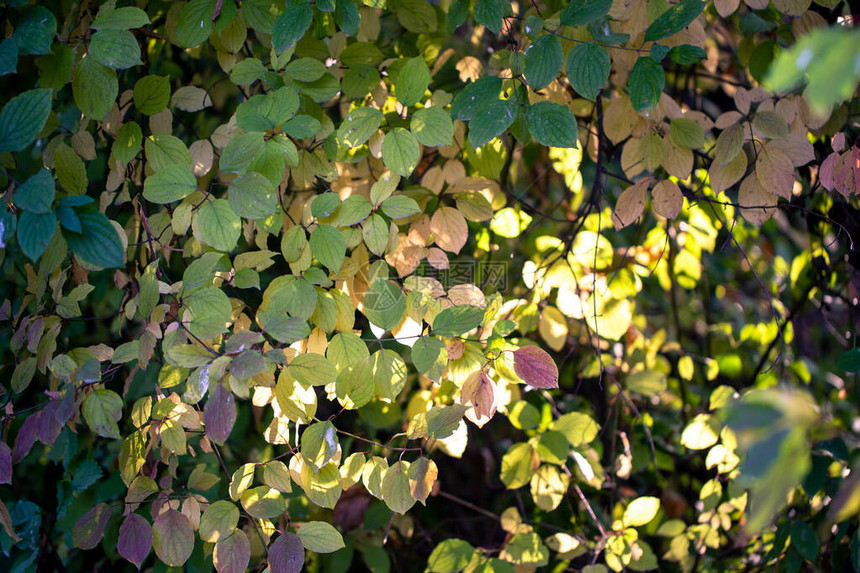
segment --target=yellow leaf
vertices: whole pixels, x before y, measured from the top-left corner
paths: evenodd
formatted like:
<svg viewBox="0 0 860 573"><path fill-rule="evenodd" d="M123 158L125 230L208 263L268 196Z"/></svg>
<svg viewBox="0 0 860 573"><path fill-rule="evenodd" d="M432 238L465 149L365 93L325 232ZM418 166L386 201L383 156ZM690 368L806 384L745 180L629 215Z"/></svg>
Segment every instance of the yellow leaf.
<svg viewBox="0 0 860 573"><path fill-rule="evenodd" d="M550 348L556 351L560 351L565 345L568 333L568 328L567 321L563 314L554 306L546 306L541 312L539 324L539 331L541 336Z"/></svg>
<svg viewBox="0 0 860 573"><path fill-rule="evenodd" d="M656 515L660 507L660 499L650 496L643 496L632 501L627 507L624 512L622 520L625 527L633 527L645 525L651 521Z"/></svg>

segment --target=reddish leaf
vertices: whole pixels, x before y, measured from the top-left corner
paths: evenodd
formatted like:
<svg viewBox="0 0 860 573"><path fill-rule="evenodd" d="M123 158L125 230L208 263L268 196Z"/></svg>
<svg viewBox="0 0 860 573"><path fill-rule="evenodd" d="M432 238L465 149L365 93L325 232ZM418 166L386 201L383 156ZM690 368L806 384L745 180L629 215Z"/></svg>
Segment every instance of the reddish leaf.
<svg viewBox="0 0 860 573"><path fill-rule="evenodd" d="M244 573L250 560L250 544L248 538L242 530L236 529L230 536L217 542L214 551L214 564L215 568L218 573Z"/></svg>
<svg viewBox="0 0 860 573"><path fill-rule="evenodd" d="M213 441L219 444L223 444L229 436L236 419L237 411L234 396L223 384L218 384L211 393L206 405L204 413L204 420L207 436Z"/></svg>
<svg viewBox="0 0 860 573"><path fill-rule="evenodd" d="M73 528L72 533L74 546L86 550L93 549L98 545L102 538L111 513L109 505L102 503L94 507L76 522Z"/></svg>
<svg viewBox="0 0 860 573"><path fill-rule="evenodd" d="M36 435L38 428L38 417L42 412L38 412L27 417L20 428L16 437L13 449L12 458L13 463L18 463L28 454L36 440Z"/></svg>
<svg viewBox="0 0 860 573"><path fill-rule="evenodd" d="M194 547L194 529L188 517L178 511L170 509L156 517L153 524L153 547L158 558L168 565L176 567L182 566L190 556Z"/></svg>
<svg viewBox="0 0 860 573"><path fill-rule="evenodd" d="M268 563L271 573L301 573L304 562L304 548L299 538L295 535L291 533L284 533L270 545L268 552Z"/></svg>
<svg viewBox="0 0 860 573"><path fill-rule="evenodd" d="M556 364L548 353L536 346L526 346L514 351L514 370L519 377L530 386L537 388L558 388L558 380L559 374Z"/></svg>
<svg viewBox="0 0 860 573"><path fill-rule="evenodd" d="M117 542L117 550L120 555L140 569L140 567L152 548L153 542L153 536L152 527L147 520L142 515L131 513L124 521L119 530L119 536Z"/></svg>
<svg viewBox="0 0 860 573"><path fill-rule="evenodd" d="M12 461L11 450L5 442L0 442L0 484L10 484L12 477Z"/></svg>

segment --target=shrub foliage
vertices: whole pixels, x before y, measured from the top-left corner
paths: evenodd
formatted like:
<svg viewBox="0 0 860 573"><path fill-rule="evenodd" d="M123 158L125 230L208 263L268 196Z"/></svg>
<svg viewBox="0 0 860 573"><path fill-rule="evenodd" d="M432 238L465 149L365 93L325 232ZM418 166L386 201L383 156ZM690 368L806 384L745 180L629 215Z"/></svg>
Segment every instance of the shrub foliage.
<svg viewBox="0 0 860 573"><path fill-rule="evenodd" d="M860 44L848 2L837 0L536 0L368 0L8 1L0 3L5 37L0 43L0 176L6 206L0 212L0 352L3 372L0 459L0 567L3 571L137 569L236 572L360 571L716 571L754 568L860 570L857 397L860 206L860 106L856 98Z"/></svg>

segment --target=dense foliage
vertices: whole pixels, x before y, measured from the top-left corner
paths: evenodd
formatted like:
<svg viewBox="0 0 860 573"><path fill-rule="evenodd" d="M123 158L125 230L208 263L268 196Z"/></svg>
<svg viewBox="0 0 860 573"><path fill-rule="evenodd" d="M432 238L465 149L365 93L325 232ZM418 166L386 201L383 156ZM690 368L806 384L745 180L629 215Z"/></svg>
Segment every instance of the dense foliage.
<svg viewBox="0 0 860 573"><path fill-rule="evenodd" d="M0 400L0 571L64 570L313 571L713 571L758 569L860 571L859 417L860 217L860 40L848 2L840 0L536 0L315 0L107 0L0 1L5 40L0 41L0 180L5 206L0 212Z"/></svg>

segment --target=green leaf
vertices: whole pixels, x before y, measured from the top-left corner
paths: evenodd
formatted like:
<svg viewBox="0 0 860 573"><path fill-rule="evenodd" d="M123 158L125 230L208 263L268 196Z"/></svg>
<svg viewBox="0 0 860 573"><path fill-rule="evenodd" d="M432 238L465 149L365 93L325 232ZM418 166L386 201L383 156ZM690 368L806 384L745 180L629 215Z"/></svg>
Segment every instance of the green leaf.
<svg viewBox="0 0 860 573"><path fill-rule="evenodd" d="M171 165L151 175L144 180L143 196L150 202L161 204L166 204L183 199L198 189L197 180L189 166L183 165Z"/></svg>
<svg viewBox="0 0 860 573"><path fill-rule="evenodd" d="M370 287L364 298L364 313L370 322L384 330L389 330L400 324L406 312L406 299L400 287L392 281L381 279L377 279Z"/></svg>
<svg viewBox="0 0 860 573"><path fill-rule="evenodd" d="M188 326L190 331L195 335L203 339L215 338L224 332L226 323L230 320L232 309L228 297L218 288L213 286L197 290L182 300L191 314L191 320Z"/></svg>
<svg viewBox="0 0 860 573"><path fill-rule="evenodd" d="M454 133L454 124L448 113L439 106L424 107L413 114L410 124L410 128L418 142L425 146L431 147L452 145Z"/></svg>
<svg viewBox="0 0 860 573"><path fill-rule="evenodd" d="M278 54L293 46L302 38L312 22L314 10L310 4L302 0L290 0L284 11L280 14L275 22L272 32L272 45Z"/></svg>
<svg viewBox="0 0 860 573"><path fill-rule="evenodd" d="M455 337L460 336L480 325L484 316L484 309L471 305L457 305L443 310L437 315L433 321L433 334L445 337Z"/></svg>
<svg viewBox="0 0 860 573"><path fill-rule="evenodd" d="M8 38L0 42L0 76L17 73L18 51L17 45L13 38Z"/></svg>
<svg viewBox="0 0 860 573"><path fill-rule="evenodd" d="M120 128L115 141L112 147L112 153L113 157L122 163L127 164L140 152L143 140L142 131L139 125L136 122L132 121L125 124Z"/></svg>
<svg viewBox="0 0 860 573"><path fill-rule="evenodd" d="M362 195L354 194L346 198L339 206L331 222L332 225L338 227L347 227L358 224L368 217L372 210L372 206L368 200Z"/></svg>
<svg viewBox="0 0 860 573"><path fill-rule="evenodd" d="M237 86L249 85L263 78L267 71L267 69L259 59L255 58L245 58L234 65L230 73L230 81Z"/></svg>
<svg viewBox="0 0 860 573"><path fill-rule="evenodd" d="M632 106L637 111L652 108L658 104L662 95L665 79L663 68L651 58L643 56L638 58L628 78L628 89Z"/></svg>
<svg viewBox="0 0 860 573"><path fill-rule="evenodd" d="M311 353L305 353L297 356L289 363L289 373L297 380L305 386L325 385L336 380L338 372L332 363L325 357L319 354ZM322 462L318 467L324 465Z"/></svg>
<svg viewBox="0 0 860 573"><path fill-rule="evenodd" d="M414 170L420 159L420 149L419 144L414 135L408 130L401 128L393 128L385 137L382 144L382 158L385 165L393 172L404 177L408 177Z"/></svg>
<svg viewBox="0 0 860 573"><path fill-rule="evenodd" d="M576 92L585 98L594 101L609 78L610 70L610 58L606 48L592 43L585 43L574 46L568 53L566 63L566 73Z"/></svg>
<svg viewBox="0 0 860 573"><path fill-rule="evenodd" d="M192 167L192 159L189 150L181 140L173 135L159 134L154 134L145 139L145 152L149 167L156 172L168 167L179 164Z"/></svg>
<svg viewBox="0 0 860 573"><path fill-rule="evenodd" d="M192 48L206 41L213 31L213 21L212 16L215 6L215 0L192 0L183 6L180 12L176 29L176 37L180 46L184 48Z"/></svg>
<svg viewBox="0 0 860 573"><path fill-rule="evenodd" d="M241 217L257 220L265 218L278 210L278 202L275 187L265 176L255 172L250 172L241 175L229 183L228 200L234 211Z"/></svg>
<svg viewBox="0 0 860 573"><path fill-rule="evenodd" d="M301 114L294 117L286 122L283 126L283 131L288 135L297 139L305 139L313 137L319 133L321 129L321 124L317 119L308 115Z"/></svg>
<svg viewBox="0 0 860 573"><path fill-rule="evenodd" d="M309 241L311 252L322 264L333 272L339 271L346 253L346 244L342 233L336 228L330 225L318 225L311 232Z"/></svg>
<svg viewBox="0 0 860 573"><path fill-rule="evenodd" d="M265 132L269 130L276 131L295 114L299 106L299 100L297 92L291 87L284 87L266 95L255 95L237 108L236 121L241 128L249 132Z"/></svg>
<svg viewBox="0 0 860 573"><path fill-rule="evenodd" d="M419 56L407 60L397 74L394 86L395 93L398 101L405 106L412 106L422 99L429 85L430 77L430 71L423 57Z"/></svg>
<svg viewBox="0 0 860 573"><path fill-rule="evenodd" d="M55 149L54 160L54 166L57 178L60 184L69 194L76 195L85 195L88 183L85 165L81 159L68 145L61 144Z"/></svg>
<svg viewBox="0 0 860 573"><path fill-rule="evenodd" d="M333 526L326 522L316 521L310 521L301 525L296 532L296 534L306 549L318 553L331 553L346 546L341 535Z"/></svg>
<svg viewBox="0 0 860 573"><path fill-rule="evenodd" d="M388 6L389 10L393 11L400 22L408 31L418 34L422 34L435 32L437 19L434 7L429 3L423 0L388 0ZM367 3L374 2L372 0Z"/></svg>
<svg viewBox="0 0 860 573"><path fill-rule="evenodd" d="M385 199L380 206L381 209L385 214L393 219L398 219L408 217L420 213L421 209L417 202L409 196L398 194Z"/></svg>
<svg viewBox="0 0 860 573"><path fill-rule="evenodd" d="M335 192L328 192L314 197L311 204L311 212L314 217L319 218L325 218L335 212L341 203L340 198Z"/></svg>
<svg viewBox="0 0 860 573"><path fill-rule="evenodd" d="M550 429L561 432L573 447L581 446L589 443L595 439L600 428L596 421L588 415L578 412L572 412L561 416L550 424Z"/></svg>
<svg viewBox="0 0 860 573"><path fill-rule="evenodd" d="M351 111L338 129L337 134L338 143L348 148L352 148L357 147L365 143L378 129L381 124L384 115L377 109L369 107L358 107Z"/></svg>
<svg viewBox="0 0 860 573"><path fill-rule="evenodd" d="M510 3L503 0L476 0L474 11L474 17L476 22L483 25L494 34L498 36L501 31L502 23L503 18L512 16L513 12Z"/></svg>
<svg viewBox="0 0 860 573"><path fill-rule="evenodd" d="M647 29L645 35L645 42L657 41L675 34L693 22L702 12L707 3L701 0L680 0L682 1L672 6L652 23Z"/></svg>
<svg viewBox="0 0 860 573"><path fill-rule="evenodd" d="M661 504L660 499L650 496L643 496L632 500L625 509L623 514L622 521L624 527L637 527L645 525L652 521L656 516Z"/></svg>
<svg viewBox="0 0 860 573"><path fill-rule="evenodd" d="M63 236L72 252L84 262L102 268L122 268L124 264L124 249L117 230L106 216L94 208L75 210L82 226L82 233L63 232Z"/></svg>
<svg viewBox="0 0 860 573"><path fill-rule="evenodd" d="M117 423L122 416L122 398L114 392L106 389L98 389L89 394L83 404L82 412L85 420L90 429L102 437L120 439L119 429Z"/></svg>
<svg viewBox="0 0 860 573"><path fill-rule="evenodd" d="M410 484L407 473L408 469L406 465L403 461L398 461L389 467L384 476L382 484L383 499L390 510L401 515L406 513L417 501L412 495L410 489Z"/></svg>
<svg viewBox="0 0 860 573"><path fill-rule="evenodd" d="M56 228L57 218L52 212L38 214L26 211L21 214L17 229L17 239L25 255L33 261L36 262L46 249L54 234Z"/></svg>
<svg viewBox="0 0 860 573"><path fill-rule="evenodd" d="M413 363L418 372L437 382L441 381L441 378L448 363L448 356L445 343L438 338L431 336L422 336L416 340L411 350L411 354Z"/></svg>
<svg viewBox="0 0 860 573"><path fill-rule="evenodd" d="M562 10L560 16L560 21L563 26L576 26L588 24L597 20L608 14L612 4L612 0L571 0Z"/></svg>
<svg viewBox="0 0 860 573"><path fill-rule="evenodd" d="M536 91L544 88L556 78L561 70L564 60L564 56L560 39L552 35L545 35L538 38L525 52L525 60L524 75L527 82L532 89Z"/></svg>
<svg viewBox="0 0 860 573"><path fill-rule="evenodd" d="M115 71L100 63L93 58L88 57L78 61L72 74L72 83L73 95L75 103L86 116L99 121L103 120L110 111L119 93L118 79Z"/></svg>
<svg viewBox="0 0 860 573"><path fill-rule="evenodd" d="M860 348L853 348L841 354L838 359L837 366L841 369L847 372L856 372L860 371Z"/></svg>
<svg viewBox="0 0 860 573"><path fill-rule="evenodd" d="M198 212L196 221L197 225L195 235L202 242L220 251L228 252L235 248L241 233L241 220L226 199L209 199L204 202Z"/></svg>
<svg viewBox="0 0 860 573"><path fill-rule="evenodd" d="M252 132L239 135L229 141L223 150L219 159L219 165L220 171L228 173L245 171L250 167L255 156L264 150L265 144L263 132Z"/></svg>
<svg viewBox="0 0 860 573"><path fill-rule="evenodd" d="M102 64L114 69L124 69L142 64L140 48L135 36L127 30L107 29L95 33L92 37L89 48L90 55Z"/></svg>
<svg viewBox="0 0 860 573"><path fill-rule="evenodd" d="M671 48L668 54L669 58L674 62L681 65L695 64L707 57L706 52L700 47L687 44L682 44Z"/></svg>
<svg viewBox="0 0 860 573"><path fill-rule="evenodd" d="M334 458L337 453L339 444L337 438L336 430L333 424L329 421L313 423L304 430L301 437L300 443L303 462L312 464L317 468L321 468Z"/></svg>
<svg viewBox="0 0 860 573"><path fill-rule="evenodd" d="M384 349L374 353L370 358L369 363L373 378L374 386L377 396L384 401L394 402L405 386L407 370L405 363L395 351Z"/></svg>
<svg viewBox="0 0 860 573"><path fill-rule="evenodd" d="M135 7L124 7L111 10L104 14L100 14L91 24L90 27L97 30L110 29L128 30L143 27L150 24L150 20L146 13L142 9Z"/></svg>
<svg viewBox="0 0 860 573"><path fill-rule="evenodd" d="M35 214L42 214L49 213L52 207L55 195L55 181L49 170L43 168L19 186L15 192L14 201L17 206L25 210Z"/></svg>
<svg viewBox="0 0 860 573"><path fill-rule="evenodd" d="M471 561L475 551L472 545L465 541L460 539L447 539L437 544L431 554L428 561L428 569L433 573L451 573L463 570Z"/></svg>
<svg viewBox="0 0 860 573"><path fill-rule="evenodd" d="M133 94L135 107L142 113L146 115L153 115L164 109L169 104L171 91L169 77L165 76L150 75L142 78L137 81L134 87Z"/></svg>
<svg viewBox="0 0 860 573"><path fill-rule="evenodd" d="M496 137L500 136L513 122L517 113L517 106L509 100L498 100L479 110L469 124L469 140L473 147L478 148Z"/></svg>
<svg viewBox="0 0 860 573"><path fill-rule="evenodd" d="M23 93L11 99L0 112L0 152L16 152L21 151L34 141L45 125L51 110L51 102L52 92L48 89L35 89Z"/></svg>
<svg viewBox="0 0 860 573"><path fill-rule="evenodd" d="M502 87L502 79L495 76L484 76L468 85L457 95L452 104L450 112L452 119L466 121L472 120L479 111L486 106L498 100Z"/></svg>
<svg viewBox="0 0 860 573"><path fill-rule="evenodd" d="M57 21L52 12L43 6L36 5L25 8L18 21L12 36L17 45L19 55L41 55L48 54L51 50L51 45L57 30Z"/></svg>
<svg viewBox="0 0 860 573"><path fill-rule="evenodd" d="M536 461L537 459L536 453L529 443L516 443L511 446L502 458L500 478L508 489L516 489L525 485L531 480L532 475L537 467Z"/></svg>
<svg viewBox="0 0 860 573"><path fill-rule="evenodd" d="M817 535L814 529L808 524L801 521L797 521L791 524L790 534L791 538L791 546L805 559L813 563L817 561L820 548L820 543Z"/></svg>
<svg viewBox="0 0 860 573"><path fill-rule="evenodd" d="M278 517L286 511L286 503L281 493L274 489L267 486L262 486L249 489L241 495L240 502L247 513L251 516L257 519L273 519Z"/></svg>
<svg viewBox="0 0 860 573"><path fill-rule="evenodd" d="M704 145L704 130L698 123L693 120L684 118L676 118L671 120L670 125L670 137L675 144L682 148L691 149L701 149Z"/></svg>
<svg viewBox="0 0 860 573"><path fill-rule="evenodd" d="M573 113L567 106L547 101L541 101L529 107L527 113L529 131L536 141L542 145L549 147L564 148L578 148L577 135L578 131L576 119Z"/></svg>
<svg viewBox="0 0 860 573"><path fill-rule="evenodd" d="M348 36L355 36L359 33L360 23L360 17L359 10L355 3L350 0L336 0L335 21L339 28Z"/></svg>

